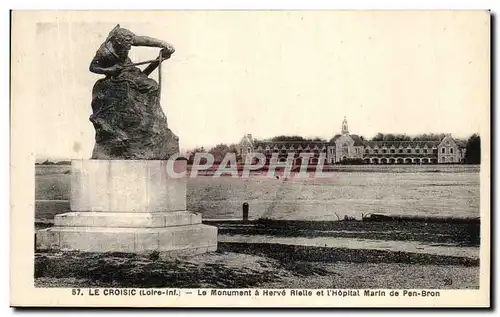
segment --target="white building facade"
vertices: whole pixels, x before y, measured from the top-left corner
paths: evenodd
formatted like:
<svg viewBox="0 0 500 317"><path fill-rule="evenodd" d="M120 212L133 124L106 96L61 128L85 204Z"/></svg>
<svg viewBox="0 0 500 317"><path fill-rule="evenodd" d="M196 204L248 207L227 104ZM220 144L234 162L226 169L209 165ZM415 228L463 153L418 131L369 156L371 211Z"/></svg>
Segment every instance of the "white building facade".
<svg viewBox="0 0 500 317"><path fill-rule="evenodd" d="M453 164L462 163L465 156L465 146L448 135L439 141L368 141L357 135L350 134L346 118L343 119L341 130L341 134L337 134L329 142L319 141L264 141L254 140L251 134L245 135L238 144L238 153L244 161L247 154L256 152L265 154L268 159L274 153L278 153L280 160L285 160L289 153L293 153L295 158L299 158L301 153L312 153L309 163L316 163L321 153L326 153L326 164L334 164L348 161L369 164Z"/></svg>

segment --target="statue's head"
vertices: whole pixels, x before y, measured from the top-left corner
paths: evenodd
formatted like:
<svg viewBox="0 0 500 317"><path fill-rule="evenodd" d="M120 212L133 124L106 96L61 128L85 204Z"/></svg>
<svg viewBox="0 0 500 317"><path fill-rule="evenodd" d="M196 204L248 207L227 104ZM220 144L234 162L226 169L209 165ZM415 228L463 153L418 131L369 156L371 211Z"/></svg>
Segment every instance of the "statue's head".
<svg viewBox="0 0 500 317"><path fill-rule="evenodd" d="M109 39L116 48L123 50L130 50L133 40L133 39L135 35L130 31L124 28L121 28L119 24L110 32Z"/></svg>

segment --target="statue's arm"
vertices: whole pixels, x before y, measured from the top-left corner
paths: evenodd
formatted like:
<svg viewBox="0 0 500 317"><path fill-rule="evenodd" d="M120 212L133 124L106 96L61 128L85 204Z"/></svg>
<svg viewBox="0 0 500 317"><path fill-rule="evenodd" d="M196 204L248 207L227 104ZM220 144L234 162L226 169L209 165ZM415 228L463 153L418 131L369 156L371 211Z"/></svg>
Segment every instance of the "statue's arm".
<svg viewBox="0 0 500 317"><path fill-rule="evenodd" d="M90 72L98 74L110 75L114 75L119 71L121 67L118 65L114 65L110 67L103 67L100 63L101 58L100 57L98 53L93 59L90 64L89 69Z"/></svg>
<svg viewBox="0 0 500 317"><path fill-rule="evenodd" d="M141 46L154 47L163 48L168 50L170 54L174 53L175 51L174 47L170 44L164 41L156 39L151 37L145 36L135 36L132 45L135 46Z"/></svg>
<svg viewBox="0 0 500 317"><path fill-rule="evenodd" d="M156 39L151 37L143 36L135 36L132 45L137 46L157 47L162 48L161 54L165 60L169 58L175 51L174 47L170 44L164 41ZM153 62L147 66L143 71L148 77L158 66L160 62Z"/></svg>

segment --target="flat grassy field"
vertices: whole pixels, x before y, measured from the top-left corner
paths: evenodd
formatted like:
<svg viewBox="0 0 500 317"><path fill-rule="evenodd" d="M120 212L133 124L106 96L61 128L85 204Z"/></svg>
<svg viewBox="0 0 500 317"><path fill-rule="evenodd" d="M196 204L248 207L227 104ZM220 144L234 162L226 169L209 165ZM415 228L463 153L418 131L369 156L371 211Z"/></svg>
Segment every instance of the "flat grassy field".
<svg viewBox="0 0 500 317"><path fill-rule="evenodd" d="M360 219L362 215L373 213L390 215L454 217L479 217L479 171L478 167L456 166L443 166L401 167L395 166L393 173L388 166L370 166L365 170L330 172L328 178L320 179L309 178L305 179L283 178L278 179L256 174L247 179L226 177L199 176L195 178L188 178L187 193L188 209L203 213L203 217L215 219L231 218L242 219L242 203L247 202L250 207L250 219L263 218L297 220L334 220L348 216ZM36 167L36 200L68 200L70 189L69 166L56 166Z"/></svg>

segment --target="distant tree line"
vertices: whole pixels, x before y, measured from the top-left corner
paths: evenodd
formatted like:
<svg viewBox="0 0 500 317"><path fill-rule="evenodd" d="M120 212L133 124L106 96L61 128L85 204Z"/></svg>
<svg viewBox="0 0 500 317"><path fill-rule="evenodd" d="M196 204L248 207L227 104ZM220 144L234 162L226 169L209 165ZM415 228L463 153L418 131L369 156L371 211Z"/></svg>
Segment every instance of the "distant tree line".
<svg viewBox="0 0 500 317"><path fill-rule="evenodd" d="M238 153L236 144L232 144L228 145L226 144L220 143L211 148L211 149L207 151L214 156L214 163L220 163L226 155L228 153L233 153L237 154ZM188 163L192 163L194 159L194 155L197 153L205 153L207 152L205 148L203 147L196 147L195 149L188 151Z"/></svg>
<svg viewBox="0 0 500 317"><path fill-rule="evenodd" d="M71 161L54 161L56 162L49 161L48 159L40 163L36 162L35 165L71 165Z"/></svg>
<svg viewBox="0 0 500 317"><path fill-rule="evenodd" d="M276 142L279 141L285 141L307 142L326 142L326 140L319 137L313 138L306 138L299 136L292 136L280 135L282 136L277 136L270 139L270 141Z"/></svg>
<svg viewBox="0 0 500 317"><path fill-rule="evenodd" d="M232 144L228 145L221 143L209 149L209 153L213 155L214 157L214 162L219 164L228 153L232 153L236 154L238 153L236 144Z"/></svg>
<svg viewBox="0 0 500 317"><path fill-rule="evenodd" d="M481 160L481 151L480 136L476 134L473 134L467 141L466 146L465 159L465 163L468 164L480 164Z"/></svg>
<svg viewBox="0 0 500 317"><path fill-rule="evenodd" d="M439 141L443 139L443 138L447 135L443 133L437 134L432 133L430 134L423 134L412 136L411 136L404 134L385 134L378 132L372 139L372 141Z"/></svg>

